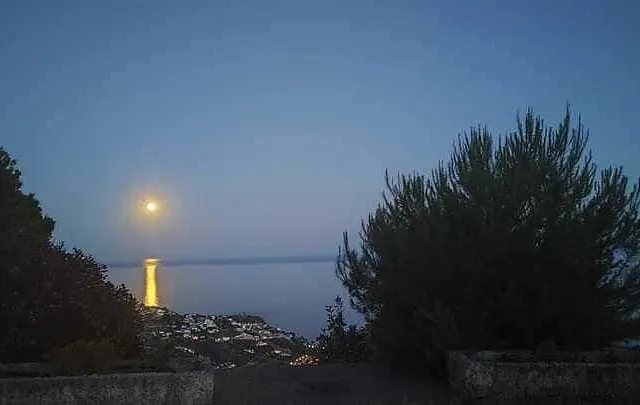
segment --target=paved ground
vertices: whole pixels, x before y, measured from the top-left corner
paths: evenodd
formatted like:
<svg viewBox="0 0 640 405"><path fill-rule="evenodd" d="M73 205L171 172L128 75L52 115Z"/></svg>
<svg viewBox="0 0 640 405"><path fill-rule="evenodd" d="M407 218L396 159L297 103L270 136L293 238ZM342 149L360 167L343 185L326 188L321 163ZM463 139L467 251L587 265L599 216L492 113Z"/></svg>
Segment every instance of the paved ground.
<svg viewBox="0 0 640 405"><path fill-rule="evenodd" d="M294 368L283 365L271 364L267 365L253 366L217 372L215 378L215 405L250 405L290 405L343 404L356 405L363 404L388 405L449 404L451 399L447 389L442 383L436 382L411 380L395 378L368 365L348 365L330 364L311 367Z"/></svg>

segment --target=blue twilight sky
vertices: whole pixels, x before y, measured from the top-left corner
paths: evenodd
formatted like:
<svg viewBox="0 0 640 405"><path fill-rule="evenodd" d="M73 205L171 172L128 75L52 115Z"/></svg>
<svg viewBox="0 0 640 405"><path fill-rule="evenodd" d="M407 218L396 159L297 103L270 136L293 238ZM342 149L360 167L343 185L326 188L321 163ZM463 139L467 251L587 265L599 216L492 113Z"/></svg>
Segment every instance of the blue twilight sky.
<svg viewBox="0 0 640 405"><path fill-rule="evenodd" d="M167 257L189 257L283 255L335 252L344 229L354 229L380 198L385 167L392 171L428 171L448 155L455 135L472 125L485 124L500 134L514 126L516 111L532 107L556 124L568 101L591 130L591 145L599 164L621 164L634 179L640 176L640 134L635 125L640 108L640 2L632 0L448 1L283 1L39 0L0 0L0 143L20 162L26 191L36 192L47 213L57 220L56 237L86 249L103 261L136 260L152 251ZM132 214L136 200L147 193L166 199L165 211L159 224L149 224Z"/></svg>

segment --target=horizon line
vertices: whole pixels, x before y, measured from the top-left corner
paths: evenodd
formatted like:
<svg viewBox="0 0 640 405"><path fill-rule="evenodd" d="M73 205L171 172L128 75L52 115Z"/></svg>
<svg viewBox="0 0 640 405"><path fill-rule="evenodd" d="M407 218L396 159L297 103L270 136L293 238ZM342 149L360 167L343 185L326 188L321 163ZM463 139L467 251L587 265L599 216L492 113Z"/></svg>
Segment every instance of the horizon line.
<svg viewBox="0 0 640 405"><path fill-rule="evenodd" d="M164 260L158 256L153 257L160 260L160 265L171 265L175 266L188 265L254 265L271 263L275 264L298 263L309 263L332 262L336 259L336 255L320 254L313 255L281 256L260 256L238 257L212 258L196 258L170 259ZM109 268L117 268L143 266L144 258L139 261L119 261L104 264Z"/></svg>

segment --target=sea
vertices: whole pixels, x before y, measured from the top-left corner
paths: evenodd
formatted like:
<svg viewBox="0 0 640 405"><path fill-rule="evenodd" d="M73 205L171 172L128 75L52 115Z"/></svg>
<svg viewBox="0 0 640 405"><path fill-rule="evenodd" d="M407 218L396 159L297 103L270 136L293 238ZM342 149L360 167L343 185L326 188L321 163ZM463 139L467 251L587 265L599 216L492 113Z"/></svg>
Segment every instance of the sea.
<svg viewBox="0 0 640 405"><path fill-rule="evenodd" d="M161 261L157 269L157 282L159 305L181 313L218 314L235 314L244 313L262 316L270 325L295 333L308 339L315 339L326 324L326 306L332 304L336 296L343 297L345 318L348 323L362 325L362 317L350 307L347 293L335 274L335 260L329 257L303 257L299 258L264 258L217 260L191 260ZM110 281L127 286L138 299L143 300L145 272L142 259L139 263L118 263L109 265L107 276Z"/></svg>

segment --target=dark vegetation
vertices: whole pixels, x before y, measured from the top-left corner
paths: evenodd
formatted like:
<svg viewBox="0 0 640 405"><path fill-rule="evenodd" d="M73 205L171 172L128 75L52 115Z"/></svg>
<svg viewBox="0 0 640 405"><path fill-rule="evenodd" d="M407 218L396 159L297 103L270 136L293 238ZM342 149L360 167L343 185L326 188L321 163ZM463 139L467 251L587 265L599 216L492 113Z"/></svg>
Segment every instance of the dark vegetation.
<svg viewBox="0 0 640 405"><path fill-rule="evenodd" d="M100 369L102 363L97 357L133 358L140 354L139 333L141 329L139 304L124 286L116 286L106 280L106 267L98 263L90 256L78 249L69 250L53 239L54 221L43 213L39 203L33 194L27 194L22 191L21 176L15 161L4 149L0 148L0 326L0 362L29 362L46 360L51 356L56 359L68 358L70 353L94 353L94 358L85 360ZM61 361L71 368L81 365ZM95 351L105 351L101 355Z"/></svg>
<svg viewBox="0 0 640 405"><path fill-rule="evenodd" d="M555 129L529 111L513 133L495 139L486 128L474 128L459 138L448 162L440 164L428 177L418 174L402 175L394 179L386 175L387 189L384 200L362 225L360 248L354 248L346 232L335 270L350 294L352 306L366 317L363 330L346 326L341 316L329 313L328 326L319 340L319 356L326 360L351 360L363 353L396 370L442 374L446 349L535 349L548 346L555 350L600 348L620 339L640 335L638 313L640 302L640 273L637 260L640 249L639 183L631 184L620 167L598 170L587 147L588 135L579 119L574 125L568 112ZM361 350L357 339L366 343L367 350Z"/></svg>
<svg viewBox="0 0 640 405"><path fill-rule="evenodd" d="M366 341L366 329L357 327L354 325L348 325L344 319L342 299L338 295L332 305L326 307L327 317L327 326L323 329L321 334L317 339L314 346L311 351L311 354L317 357L319 361L326 363L355 363L365 361L370 357L369 348Z"/></svg>
<svg viewBox="0 0 640 405"><path fill-rule="evenodd" d="M49 357L51 364L53 364L54 372L67 375L85 372L94 374L108 371L115 366L116 352L114 345L109 341L105 339L91 341L77 340L63 347L53 349Z"/></svg>

